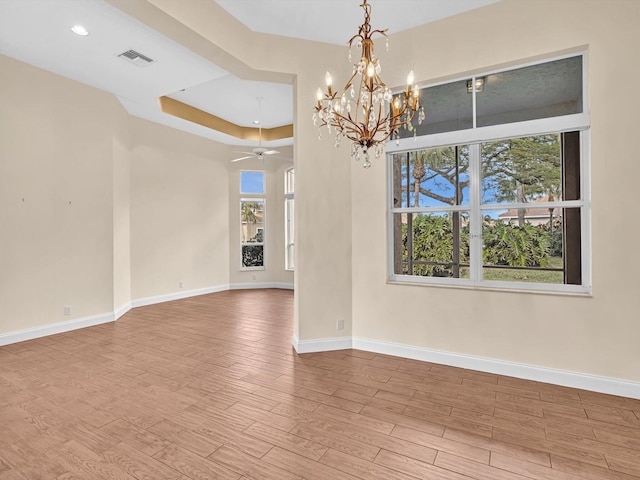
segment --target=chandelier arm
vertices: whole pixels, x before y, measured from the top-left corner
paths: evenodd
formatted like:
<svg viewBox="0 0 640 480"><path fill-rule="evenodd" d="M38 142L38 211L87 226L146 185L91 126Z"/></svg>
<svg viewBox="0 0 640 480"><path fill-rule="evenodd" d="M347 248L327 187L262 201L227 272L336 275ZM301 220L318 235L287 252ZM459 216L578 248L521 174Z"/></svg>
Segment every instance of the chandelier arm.
<svg viewBox="0 0 640 480"><path fill-rule="evenodd" d="M346 93L348 89L352 86L352 82L356 76L357 75L357 71L354 71L354 73L352 75L346 83L341 93L341 96Z"/></svg>
<svg viewBox="0 0 640 480"><path fill-rule="evenodd" d="M368 38L371 38L373 34L377 33L382 35L385 37L387 37L386 31L387 33L388 29L381 30L377 29L378 30L374 30L370 33Z"/></svg>
<svg viewBox="0 0 640 480"><path fill-rule="evenodd" d="M337 120L335 119L331 122L332 126L352 131L355 133L361 134L364 133L360 128L360 126L349 118L346 117L334 111L335 116ZM341 121L345 123L340 123L339 120L343 120Z"/></svg>
<svg viewBox="0 0 640 480"><path fill-rule="evenodd" d="M360 38L360 39L362 42L365 38L359 33L355 35L347 42L350 47L352 47L352 44L355 39Z"/></svg>

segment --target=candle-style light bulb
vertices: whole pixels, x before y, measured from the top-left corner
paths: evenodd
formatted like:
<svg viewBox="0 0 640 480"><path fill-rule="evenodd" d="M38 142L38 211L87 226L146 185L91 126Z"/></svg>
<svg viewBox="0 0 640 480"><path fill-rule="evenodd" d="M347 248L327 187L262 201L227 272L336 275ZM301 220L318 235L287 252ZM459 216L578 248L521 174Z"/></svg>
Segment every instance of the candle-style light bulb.
<svg viewBox="0 0 640 480"><path fill-rule="evenodd" d="M409 86L413 85L414 81L414 74L413 70L411 70L408 75L407 80L407 85Z"/></svg>
<svg viewBox="0 0 640 480"><path fill-rule="evenodd" d="M412 108L414 111L417 110L418 106L419 94L419 87L416 83L416 85L414 85L412 94L413 98Z"/></svg>
<svg viewBox="0 0 640 480"><path fill-rule="evenodd" d="M370 78L374 76L375 71L375 67L373 63L374 62L370 62L367 67L367 76Z"/></svg>
<svg viewBox="0 0 640 480"><path fill-rule="evenodd" d="M331 74L327 71L325 75L325 78L326 86L329 87L332 85L332 79Z"/></svg>
<svg viewBox="0 0 640 480"><path fill-rule="evenodd" d="M316 93L318 102L321 102L323 98L323 93L321 89L322 88L318 88Z"/></svg>

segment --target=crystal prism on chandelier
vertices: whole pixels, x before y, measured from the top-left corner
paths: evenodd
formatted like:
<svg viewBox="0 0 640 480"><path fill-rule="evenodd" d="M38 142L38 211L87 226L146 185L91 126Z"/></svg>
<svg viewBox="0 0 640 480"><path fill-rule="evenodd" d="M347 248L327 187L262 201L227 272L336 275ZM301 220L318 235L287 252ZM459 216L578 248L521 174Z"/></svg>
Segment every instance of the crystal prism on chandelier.
<svg viewBox="0 0 640 480"><path fill-rule="evenodd" d="M412 123L417 112L419 124L425 119L424 109L419 103L419 86L415 84L413 70L409 73L405 90L395 96L379 76L381 69L380 61L374 54L374 42L371 36L378 34L386 37L386 30L371 30L370 22L371 6L364 0L360 6L364 9L364 23L360 25L358 33L349 40L349 61L351 61L351 47L356 40L361 53L360 61L353 66L353 72L342 91L338 92L333 89L333 79L328 71L325 76L326 92L319 88L317 92L317 102L313 116L314 125L319 126L320 130L326 126L330 135L335 131L335 147L339 146L344 136L351 141L351 156L357 161L361 160L364 168L370 167L370 151L378 159L383 155L385 142L390 138L397 138L399 129L403 127L414 130Z"/></svg>

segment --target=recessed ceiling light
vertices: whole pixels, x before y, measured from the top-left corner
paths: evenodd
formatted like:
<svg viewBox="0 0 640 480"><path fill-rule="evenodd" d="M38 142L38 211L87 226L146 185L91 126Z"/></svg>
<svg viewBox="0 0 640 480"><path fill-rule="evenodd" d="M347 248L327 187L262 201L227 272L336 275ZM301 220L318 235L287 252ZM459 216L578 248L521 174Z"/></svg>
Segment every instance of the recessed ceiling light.
<svg viewBox="0 0 640 480"><path fill-rule="evenodd" d="M75 25L70 28L72 32L78 35L83 36L87 36L89 33L87 29L84 26L80 25Z"/></svg>
<svg viewBox="0 0 640 480"><path fill-rule="evenodd" d="M254 120L253 123L254 125L258 125L260 124L260 120Z"/></svg>

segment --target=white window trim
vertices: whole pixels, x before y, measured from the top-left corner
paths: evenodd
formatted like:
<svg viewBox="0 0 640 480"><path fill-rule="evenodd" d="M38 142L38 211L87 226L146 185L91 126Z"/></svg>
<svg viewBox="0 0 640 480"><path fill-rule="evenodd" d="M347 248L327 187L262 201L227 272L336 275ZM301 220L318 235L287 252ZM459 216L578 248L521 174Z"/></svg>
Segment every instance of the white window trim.
<svg viewBox="0 0 640 480"><path fill-rule="evenodd" d="M294 238L290 238L289 229L290 221L293 220L288 210L288 200L294 200L295 182L294 185L294 190L289 189L289 172L295 172L294 167L286 168L284 175L285 193L284 197L285 199L284 205L285 233L285 271L295 271L295 261L289 257L289 252L290 247L293 247L295 252L295 242Z"/></svg>
<svg viewBox="0 0 640 480"><path fill-rule="evenodd" d="M584 113L547 118L406 138L389 141L386 146L387 163L387 257L388 283L440 286L452 286L482 290L519 291L536 293L591 294L591 260L590 183L590 116L587 110L586 54L577 52L559 57L545 59L540 61L487 72L480 75L466 76L459 79L466 79L548 62L582 54L583 82L583 104ZM580 130L580 161L581 201L547 202L541 206L581 207L581 237L582 285L552 284L481 280L482 248L481 225L472 221L470 227L470 260L474 265L470 279L399 275L394 273L394 242L393 213L418 213L426 210L421 208L393 208L393 154L454 145L466 145L479 150L481 143L504 139ZM460 206L429 207L428 212L447 211L469 211L473 218L481 218L482 205L478 201ZM475 161L470 164L470 198L480 198L480 175ZM521 204L506 204L499 209Z"/></svg>

